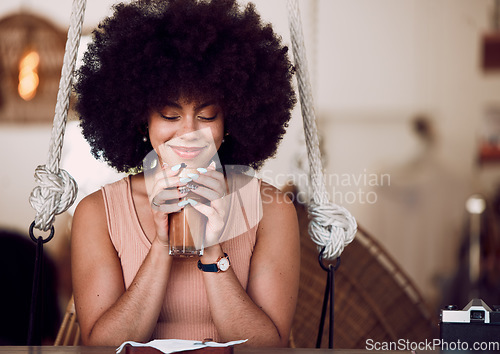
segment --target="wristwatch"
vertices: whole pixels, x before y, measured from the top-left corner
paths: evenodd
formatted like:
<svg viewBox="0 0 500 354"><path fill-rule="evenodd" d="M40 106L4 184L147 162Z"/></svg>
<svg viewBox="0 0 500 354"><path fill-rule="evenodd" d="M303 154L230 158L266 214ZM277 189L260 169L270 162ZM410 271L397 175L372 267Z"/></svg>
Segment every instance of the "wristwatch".
<svg viewBox="0 0 500 354"><path fill-rule="evenodd" d="M217 259L216 263L208 264L203 264L200 259L199 261L198 259L198 268L203 271L206 272L224 272L228 270L230 266L230 261L228 256L227 253L224 253L224 256Z"/></svg>

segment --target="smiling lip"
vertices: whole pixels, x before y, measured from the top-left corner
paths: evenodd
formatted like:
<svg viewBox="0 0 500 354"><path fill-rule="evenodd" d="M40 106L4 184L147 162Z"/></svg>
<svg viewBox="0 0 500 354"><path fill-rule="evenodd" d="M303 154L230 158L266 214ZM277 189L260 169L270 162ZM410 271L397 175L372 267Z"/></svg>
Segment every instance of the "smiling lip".
<svg viewBox="0 0 500 354"><path fill-rule="evenodd" d="M200 154L203 149L205 149L205 147L192 147L174 146L170 146L173 151L179 156L182 158L189 159L194 158Z"/></svg>

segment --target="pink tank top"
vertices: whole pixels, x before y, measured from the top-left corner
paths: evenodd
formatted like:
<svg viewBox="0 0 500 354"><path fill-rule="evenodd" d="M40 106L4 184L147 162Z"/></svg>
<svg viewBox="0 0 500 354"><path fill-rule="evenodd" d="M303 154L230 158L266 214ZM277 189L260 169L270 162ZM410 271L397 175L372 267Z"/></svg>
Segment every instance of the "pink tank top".
<svg viewBox="0 0 500 354"><path fill-rule="evenodd" d="M191 258L174 258L165 298L152 339L181 339L200 340L211 338L216 341L221 340L210 314L208 301L204 288L202 273L197 267L197 257ZM240 191L231 195L231 206L226 227L223 233L221 247L230 256L231 265L242 287L246 290L251 258L256 241L256 231L262 212L260 193L260 179L239 177L227 179L233 191ZM102 188L110 237L120 259L126 288L129 287L149 251L151 244L141 227L133 202L129 176Z"/></svg>

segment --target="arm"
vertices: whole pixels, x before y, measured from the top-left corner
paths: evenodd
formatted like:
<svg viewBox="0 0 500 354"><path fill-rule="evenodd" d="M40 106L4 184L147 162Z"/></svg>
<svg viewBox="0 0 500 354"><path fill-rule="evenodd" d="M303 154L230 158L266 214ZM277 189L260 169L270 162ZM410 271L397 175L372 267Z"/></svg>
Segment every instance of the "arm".
<svg viewBox="0 0 500 354"><path fill-rule="evenodd" d="M215 273L204 273L204 281L213 320L223 340L249 339L247 345L258 346L287 346L297 299L299 281L300 259L300 245L296 212L292 202L278 190L270 185L263 183L261 189L263 204L263 217L259 224L257 232L257 241L252 258L247 291L243 290L231 267L227 272ZM201 259L203 263L212 263L223 254L219 244L206 249Z"/></svg>
<svg viewBox="0 0 500 354"><path fill-rule="evenodd" d="M98 191L82 200L76 209L73 222L71 251L73 287L76 308L81 329L82 340L85 345L120 345L124 340L148 341L156 324L164 297L172 258L168 256L168 249L156 237L147 256L129 289L125 290L120 262L109 236L102 193Z"/></svg>

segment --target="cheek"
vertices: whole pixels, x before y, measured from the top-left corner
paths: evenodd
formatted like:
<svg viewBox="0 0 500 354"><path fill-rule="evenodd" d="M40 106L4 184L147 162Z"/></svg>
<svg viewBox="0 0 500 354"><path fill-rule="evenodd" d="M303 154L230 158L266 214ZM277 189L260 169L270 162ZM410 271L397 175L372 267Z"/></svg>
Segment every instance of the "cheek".
<svg viewBox="0 0 500 354"><path fill-rule="evenodd" d="M157 124L159 123L153 121L151 125L150 123L149 130L150 138L153 144L155 143L160 144L164 143L166 141L171 139L173 134L172 129L168 129L170 128L164 124Z"/></svg>
<svg viewBox="0 0 500 354"><path fill-rule="evenodd" d="M217 144L221 143L224 137L224 126L223 122L222 122L212 129L212 134L214 139L216 143Z"/></svg>
<svg viewBox="0 0 500 354"><path fill-rule="evenodd" d="M223 132L217 131L213 131L212 134L212 138L217 148L217 150L220 146L222 142L223 138Z"/></svg>

